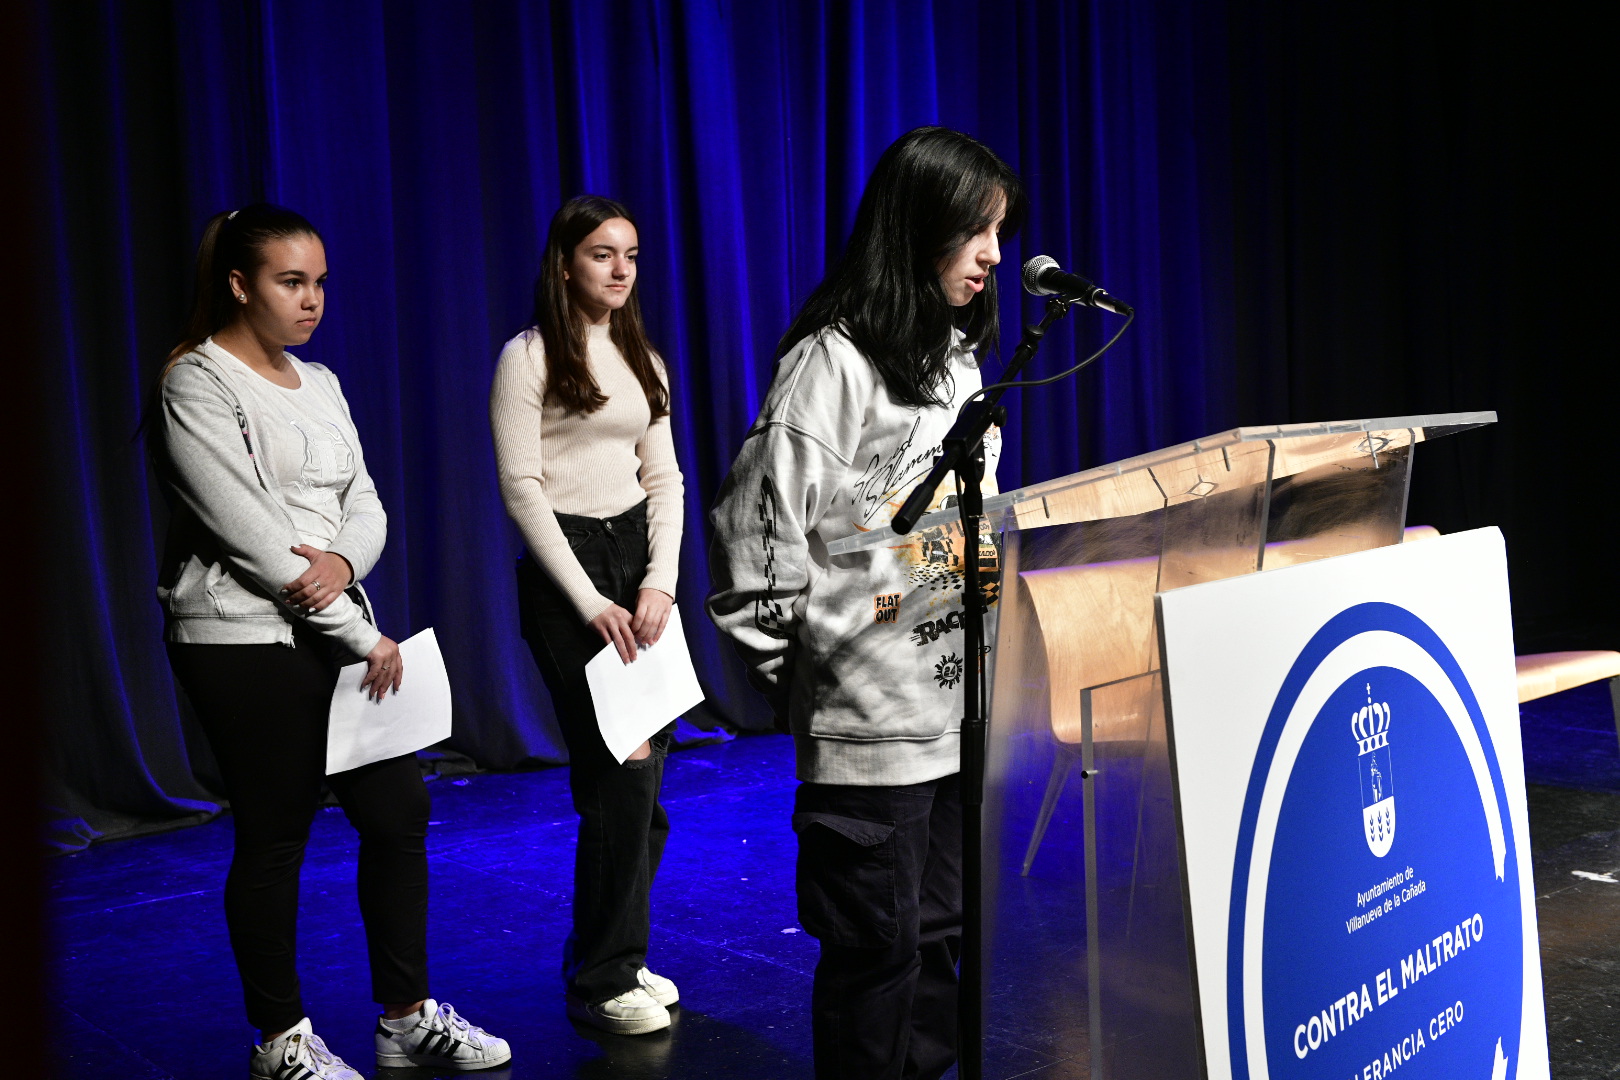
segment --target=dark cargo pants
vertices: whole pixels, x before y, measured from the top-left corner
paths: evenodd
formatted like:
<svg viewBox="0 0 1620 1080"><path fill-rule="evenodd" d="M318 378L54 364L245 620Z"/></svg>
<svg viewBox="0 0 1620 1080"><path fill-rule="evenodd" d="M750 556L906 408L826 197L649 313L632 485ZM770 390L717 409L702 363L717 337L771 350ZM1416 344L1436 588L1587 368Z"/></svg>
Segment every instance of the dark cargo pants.
<svg viewBox="0 0 1620 1080"><path fill-rule="evenodd" d="M803 783L797 791L793 826L799 838L797 887L800 921L822 946L811 995L816 1076L822 1080L937 1079L956 1061L957 969L962 933L961 816L958 776L951 776L905 787L863 787Z"/></svg>

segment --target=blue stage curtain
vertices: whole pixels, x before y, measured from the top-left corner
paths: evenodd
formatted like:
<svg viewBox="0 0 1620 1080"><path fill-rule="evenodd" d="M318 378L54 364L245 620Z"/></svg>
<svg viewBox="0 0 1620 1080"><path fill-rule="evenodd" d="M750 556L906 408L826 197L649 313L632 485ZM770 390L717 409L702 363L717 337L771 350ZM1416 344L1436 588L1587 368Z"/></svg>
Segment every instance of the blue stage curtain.
<svg viewBox="0 0 1620 1080"><path fill-rule="evenodd" d="M1290 95L1311 80L1302 66L1331 25L1278 31L1241 3L705 0L567 3L266 0L36 3L48 36L41 46L51 262L44 269L59 352L46 363L52 542L61 563L50 641L59 844L213 812L219 792L206 751L169 678L153 589L165 511L133 433L160 362L183 322L195 239L211 213L264 198L299 209L324 231L331 270L327 320L301 357L330 365L342 378L391 522L388 550L367 583L390 636L436 627L456 692L454 748L493 769L560 760L564 750L517 624L512 564L521 544L499 501L487 420L487 393L500 345L524 326L547 219L563 198L588 191L623 199L639 217L643 310L672 373L675 435L688 490L679 602L709 699L700 720L754 729L769 723L735 659L704 618L706 511L767 387L778 337L845 237L867 173L886 144L911 127L935 122L973 133L1012 163L1029 183L1034 216L1003 253L1002 304L1007 349L1038 308L1015 284L1022 259L1047 252L1135 304L1143 315L1114 352L1080 379L1013 399L1002 485L1043 479L1234 425L1505 404L1473 382L1397 401L1401 378L1357 391L1354 360L1331 370L1289 348L1321 251L1300 251L1299 174L1344 163L1331 155L1303 164L1294 142L1318 133ZM1053 373L1097 346L1114 319L1079 310L1047 339L1038 368ZM1488 83L1488 49L1462 43L1436 78L1458 76L1458 101ZM1316 325L1331 339L1354 315ZM1327 379L1334 394L1299 391Z"/></svg>

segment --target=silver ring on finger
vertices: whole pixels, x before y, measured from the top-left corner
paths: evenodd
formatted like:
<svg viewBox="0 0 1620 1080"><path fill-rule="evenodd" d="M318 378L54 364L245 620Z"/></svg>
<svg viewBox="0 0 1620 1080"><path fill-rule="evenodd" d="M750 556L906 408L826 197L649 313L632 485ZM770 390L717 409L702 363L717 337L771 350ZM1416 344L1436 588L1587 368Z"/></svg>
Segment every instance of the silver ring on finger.
<svg viewBox="0 0 1620 1080"><path fill-rule="evenodd" d="M313 590L317 593L319 593L323 587L322 583L318 580L313 583Z"/></svg>

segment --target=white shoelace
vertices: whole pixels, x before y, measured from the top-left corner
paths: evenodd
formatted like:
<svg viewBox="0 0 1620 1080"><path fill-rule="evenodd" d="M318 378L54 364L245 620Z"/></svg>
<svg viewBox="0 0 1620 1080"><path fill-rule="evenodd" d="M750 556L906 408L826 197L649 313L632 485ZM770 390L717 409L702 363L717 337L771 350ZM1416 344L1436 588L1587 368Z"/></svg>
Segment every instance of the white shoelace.
<svg viewBox="0 0 1620 1080"><path fill-rule="evenodd" d="M467 1042L477 1044L479 1040L473 1036L485 1034L482 1029L470 1024L470 1022L458 1015L450 1004L441 1001L438 1007L438 1016L450 1030L452 1034Z"/></svg>
<svg viewBox="0 0 1620 1080"><path fill-rule="evenodd" d="M319 1036L312 1033L306 1036L301 1033L290 1038L283 1058L286 1064L299 1063L300 1048L307 1049L315 1064L323 1067L337 1063L339 1059L325 1046L324 1042Z"/></svg>

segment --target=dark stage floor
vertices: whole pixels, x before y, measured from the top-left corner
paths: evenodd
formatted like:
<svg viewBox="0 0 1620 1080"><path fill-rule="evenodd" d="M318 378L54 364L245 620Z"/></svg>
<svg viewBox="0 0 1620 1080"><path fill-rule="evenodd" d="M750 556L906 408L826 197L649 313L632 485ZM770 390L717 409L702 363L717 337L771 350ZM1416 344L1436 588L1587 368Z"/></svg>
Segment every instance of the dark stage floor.
<svg viewBox="0 0 1620 1080"><path fill-rule="evenodd" d="M484 1075L517 1078L736 1078L788 1080L811 1077L807 1005L816 945L797 927L793 898L791 745L783 736L758 736L682 752L669 760L665 801L675 830L654 894L653 968L679 981L684 999L669 1033L628 1039L577 1029L564 1018L556 959L565 930L574 826L563 769L434 781L432 941L435 991L514 1045L514 1064ZM232 837L229 816L209 825L93 848L51 864L56 961L52 1001L60 1080L216 1080L244 1076L248 1036L222 918L220 895ZM1525 707L1523 727L1554 1078L1620 1077L1620 886L1574 873L1620 877L1620 758L1606 685L1579 689ZM339 809L318 814L304 875L300 952L308 1008L329 1045L366 1074L426 1078L432 1071L374 1070L370 1041L373 1019L353 891L354 837ZM1084 1074L1084 1017L1074 1017L1074 1031L1055 1030L1051 1021L997 1016L987 1036L989 1077L1078 1077ZM1031 926L1028 956L999 955L998 966L1036 978L1055 965L1083 965L1083 939L1064 945L1075 927Z"/></svg>

